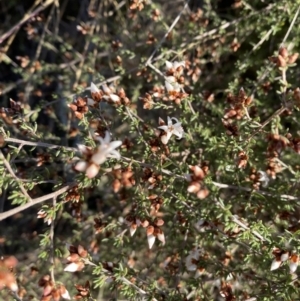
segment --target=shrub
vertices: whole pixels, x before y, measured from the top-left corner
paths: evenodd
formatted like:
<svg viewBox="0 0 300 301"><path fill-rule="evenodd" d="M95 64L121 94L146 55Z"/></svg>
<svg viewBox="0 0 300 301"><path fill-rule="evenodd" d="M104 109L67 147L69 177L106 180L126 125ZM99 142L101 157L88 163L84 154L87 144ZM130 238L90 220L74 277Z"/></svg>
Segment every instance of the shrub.
<svg viewBox="0 0 300 301"><path fill-rule="evenodd" d="M297 272L299 257L299 158L300 148L299 123L300 93L297 63L299 43L299 1L197 1L183 2L138 0L118 1L50 1L23 4L13 0L2 9L6 18L1 35L1 148L0 251L3 256L0 262L0 295L2 300L123 300L297 300L299 282Z"/></svg>

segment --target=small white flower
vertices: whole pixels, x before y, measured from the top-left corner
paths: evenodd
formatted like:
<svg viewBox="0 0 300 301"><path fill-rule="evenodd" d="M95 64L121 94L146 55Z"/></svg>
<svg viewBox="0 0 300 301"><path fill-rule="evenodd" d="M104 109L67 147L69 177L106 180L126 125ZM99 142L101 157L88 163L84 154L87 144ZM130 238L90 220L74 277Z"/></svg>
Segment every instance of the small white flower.
<svg viewBox="0 0 300 301"><path fill-rule="evenodd" d="M136 231L138 226L137 221L137 219L131 220L124 219L124 223L129 227L130 235L132 236L134 235Z"/></svg>
<svg viewBox="0 0 300 301"><path fill-rule="evenodd" d="M173 63L169 61L166 61L166 69L169 70L172 68L173 68Z"/></svg>
<svg viewBox="0 0 300 301"><path fill-rule="evenodd" d="M91 149L83 145L77 145L82 154L87 155L92 152L89 162L82 160L78 162L75 166L76 171L85 172L87 177L91 178L95 177L98 173L100 168L100 165L104 163L108 158L115 158L120 159L120 153L116 150L122 143L122 141L111 141L110 135L107 130L104 138L100 137L97 138L100 144L93 153Z"/></svg>
<svg viewBox="0 0 300 301"><path fill-rule="evenodd" d="M270 179L267 174L266 172L262 171L258 171L258 173L260 177L259 176L259 181L261 182L263 187L267 187L270 180Z"/></svg>
<svg viewBox="0 0 300 301"><path fill-rule="evenodd" d="M81 172L85 172L88 166L88 163L84 161L78 161L80 162L76 163L75 168L76 170Z"/></svg>
<svg viewBox="0 0 300 301"><path fill-rule="evenodd" d="M169 76L165 77L165 79L168 83L173 84L177 82L176 78L173 76Z"/></svg>
<svg viewBox="0 0 300 301"><path fill-rule="evenodd" d="M108 131L106 131L105 136L104 138L100 137L97 138L101 144L97 149L96 154L95 152L91 159L94 164L100 165L105 162L108 157L110 157L120 159L120 153L117 151L115 149L122 145L122 141L109 141L111 140L110 135Z"/></svg>
<svg viewBox="0 0 300 301"><path fill-rule="evenodd" d="M189 255L186 257L185 262L186 267L188 271L195 271L197 270L197 266L196 262L199 260L200 254L200 249L198 248L193 249L195 250L190 251Z"/></svg>
<svg viewBox="0 0 300 301"><path fill-rule="evenodd" d="M100 167L100 166L93 163L92 163L87 167L86 172L86 174L88 178L93 178L98 174Z"/></svg>
<svg viewBox="0 0 300 301"><path fill-rule="evenodd" d="M168 124L166 125L159 126L158 128L164 131L165 133L165 135L161 136L161 140L163 144L167 144L172 135L173 134L179 138L177 139L181 139L183 137L184 131L181 125L181 122L177 121L179 120L173 117L172 118L168 117ZM174 125L173 123L172 119L174 119L176 123Z"/></svg>

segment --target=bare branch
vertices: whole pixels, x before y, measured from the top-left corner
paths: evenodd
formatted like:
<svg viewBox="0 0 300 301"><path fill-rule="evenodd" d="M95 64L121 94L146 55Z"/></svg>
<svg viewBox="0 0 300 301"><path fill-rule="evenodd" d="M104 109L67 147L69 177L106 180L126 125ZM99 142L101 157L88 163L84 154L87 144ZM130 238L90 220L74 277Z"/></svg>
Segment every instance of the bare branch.
<svg viewBox="0 0 300 301"><path fill-rule="evenodd" d="M56 198L60 195L64 193L76 185L76 183L74 182L68 184L62 188L54 192L41 197L35 198L37 199L32 199L32 202L30 202L12 209L7 211L0 214L0 221L1 221L7 218L23 211L37 204L41 203L50 199Z"/></svg>

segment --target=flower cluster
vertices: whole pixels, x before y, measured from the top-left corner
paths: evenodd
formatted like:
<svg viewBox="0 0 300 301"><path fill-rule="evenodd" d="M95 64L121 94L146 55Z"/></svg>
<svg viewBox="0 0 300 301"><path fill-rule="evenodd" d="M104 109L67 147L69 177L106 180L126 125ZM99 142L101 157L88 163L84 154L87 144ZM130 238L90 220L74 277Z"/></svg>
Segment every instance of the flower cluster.
<svg viewBox="0 0 300 301"><path fill-rule="evenodd" d="M47 212L43 209L42 209L38 211L37 216L38 220L39 218L43 218L44 219L44 223L48 223L46 224L51 225L52 221L53 221L53 217Z"/></svg>
<svg viewBox="0 0 300 301"><path fill-rule="evenodd" d="M269 56L269 60L273 63L277 65L277 67L285 67L288 65L294 64L298 58L299 54L300 53L295 53L289 54L288 49L285 47L281 47L279 50L278 55L270 57Z"/></svg>
<svg viewBox="0 0 300 301"><path fill-rule="evenodd" d="M69 202L69 201L78 203L80 200L80 194L78 185L75 186L67 191L65 198L65 202Z"/></svg>
<svg viewBox="0 0 300 301"><path fill-rule="evenodd" d="M164 246L165 242L165 238L164 233L161 229L160 227L164 224L164 221L160 218L155 218L154 222L149 222L149 221L145 219L141 219L132 213L128 215L124 221L127 226L129 226L129 228L131 236L135 234L137 227L141 226L146 229L147 239L150 250L152 248L155 242L156 238L161 241Z"/></svg>
<svg viewBox="0 0 300 301"><path fill-rule="evenodd" d="M245 168L247 164L248 160L248 156L245 151L240 151L238 152L237 161L237 167L241 169L241 168Z"/></svg>
<svg viewBox="0 0 300 301"><path fill-rule="evenodd" d="M176 103L176 104L180 104L183 98L187 97L188 94L183 91L183 85L185 80L182 74L185 67L185 61L177 62L178 61L172 62L166 61L165 83L165 88L161 87L154 87L150 93L146 93L145 96L141 98L144 104L144 109L151 109L154 103L154 99L161 99L165 101L172 101Z"/></svg>
<svg viewBox="0 0 300 301"><path fill-rule="evenodd" d="M77 284L75 284L75 288L76 288L78 292L77 293L74 297L75 300L86 300L90 295L90 285L89 281L85 281L87 282L83 285Z"/></svg>
<svg viewBox="0 0 300 301"><path fill-rule="evenodd" d="M205 164L203 164L202 168L196 165L194 166L189 166L189 167L192 172L192 174L190 174L186 175L186 179L190 182L187 190L189 193L193 193L196 194L199 199L203 199L207 197L209 193L208 189L203 185L203 181L206 176L208 172L208 166Z"/></svg>
<svg viewBox="0 0 300 301"><path fill-rule="evenodd" d="M120 159L120 153L115 149L122 145L122 141L109 141L111 140L109 132L107 131L104 138L100 137L95 138L101 143L94 151L90 148L83 145L78 146L80 151L85 155L85 159L78 162L75 166L75 170L82 172L85 172L87 177L91 178L95 177L98 173L100 169L100 165L104 163L108 158L115 158Z"/></svg>
<svg viewBox="0 0 300 301"><path fill-rule="evenodd" d="M100 90L94 83L91 83L90 89L92 98L90 101L91 105L94 106L100 102L103 101L114 104L119 105L124 104L122 105L127 105L131 102L130 101L127 97L125 92L123 88L122 88L117 91L113 85L108 86L106 85L102 85Z"/></svg>
<svg viewBox="0 0 300 301"><path fill-rule="evenodd" d="M234 95L230 93L227 96L227 101L230 107L230 108L226 109L223 118L227 120L231 120L236 119L238 120L242 118L245 114L245 108L249 106L252 102L253 101L253 97L247 95L244 90L245 89L241 88L238 94Z"/></svg>
<svg viewBox="0 0 300 301"><path fill-rule="evenodd" d="M89 103L89 99L86 97L78 97L70 104L68 104L68 105L78 119L82 119L84 115L85 114L87 113L89 109L88 107Z"/></svg>
<svg viewBox="0 0 300 301"><path fill-rule="evenodd" d="M131 167L128 167L124 168L118 168L113 170L112 173L115 179L114 178L113 185L113 191L116 192L120 191L121 188L129 188L135 185L134 172L133 172Z"/></svg>
<svg viewBox="0 0 300 301"><path fill-rule="evenodd" d="M64 299L70 300L71 299L68 291L63 284L55 285L54 283L49 275L45 275L39 280L38 285L43 288L43 292L42 296L41 301L49 301L53 300L55 301L59 301L61 297Z"/></svg>
<svg viewBox="0 0 300 301"><path fill-rule="evenodd" d="M135 10L140 11L145 7L143 6L147 3L146 2L145 0L131 0L130 6L130 10Z"/></svg>
<svg viewBox="0 0 300 301"><path fill-rule="evenodd" d="M203 267L199 266L199 262L201 253L201 249L197 247L190 251L188 255L185 259L185 265L187 270L190 271L195 272L195 277L198 278L205 270Z"/></svg>
<svg viewBox="0 0 300 301"><path fill-rule="evenodd" d="M107 223L102 221L100 218L94 218L94 225L93 225L95 230L95 234L98 234L102 232L107 225Z"/></svg>
<svg viewBox="0 0 300 301"><path fill-rule="evenodd" d="M270 179L267 173L263 171L257 171L257 170L253 168L251 169L251 173L249 179L249 180L253 182L253 187L255 190L259 190L261 186L263 187L267 187L269 183Z"/></svg>
<svg viewBox="0 0 300 301"><path fill-rule="evenodd" d="M87 250L86 250L80 245L77 247L70 245L69 248L70 255L67 257L68 263L64 270L65 271L70 272L74 272L81 271L85 266L85 259L87 258L88 254Z"/></svg>
<svg viewBox="0 0 300 301"><path fill-rule="evenodd" d="M160 181L162 181L163 177L161 174L156 173L149 168L144 168L143 171L142 181L147 182L150 184L147 188L148 189L152 189L158 186Z"/></svg>
<svg viewBox="0 0 300 301"><path fill-rule="evenodd" d="M299 260L299 256L295 253L289 252L278 248L274 248L272 253L275 258L274 259L272 262L270 270L272 271L277 269L282 266L283 262L289 260L289 265L290 273L295 273L296 270L298 266Z"/></svg>
<svg viewBox="0 0 300 301"><path fill-rule="evenodd" d="M153 212L157 213L163 203L163 199L157 195L155 194L153 195L151 195L147 198L149 199L151 203L151 208L155 211Z"/></svg>
<svg viewBox="0 0 300 301"><path fill-rule="evenodd" d="M18 101L14 101L13 99L10 99L10 108L2 107L0 107L0 120L3 120L6 125L15 125L16 127L20 127L21 123L18 117L22 115L24 111L24 104Z"/></svg>
<svg viewBox="0 0 300 301"><path fill-rule="evenodd" d="M249 107L253 101L253 97L246 94L243 88L241 88L238 94L234 96L231 92L227 96L227 102L229 105L229 107L225 109L225 110L222 121L223 125L226 128L227 132L226 130L227 135L232 136L237 136L238 134L238 127L236 123L236 121L241 119L245 116L246 112L248 115L247 107Z"/></svg>
<svg viewBox="0 0 300 301"><path fill-rule="evenodd" d="M180 92L181 88L181 84L184 82L184 78L182 75L183 71L185 67L185 61L179 62L176 61L172 63L173 62L166 61L166 72L165 85L166 89L170 95L175 95Z"/></svg>

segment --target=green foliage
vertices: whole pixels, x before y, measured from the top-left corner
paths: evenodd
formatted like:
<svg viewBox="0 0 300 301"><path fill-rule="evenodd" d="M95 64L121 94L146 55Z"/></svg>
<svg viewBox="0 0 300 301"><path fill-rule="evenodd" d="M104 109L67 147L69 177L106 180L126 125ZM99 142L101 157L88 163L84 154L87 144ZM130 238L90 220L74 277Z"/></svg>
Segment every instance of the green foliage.
<svg viewBox="0 0 300 301"><path fill-rule="evenodd" d="M108 1L45 1L45 5L31 1L32 7L13 1L3 8L7 21L0 36L3 45L0 58L1 111L0 118L0 255L5 257L0 262L0 300L54 300L55 296L64 297L64 286L72 297L83 300L274 300L297 300L299 283L298 276L300 213L299 207L300 151L299 120L300 97L297 52L300 46L300 32L299 1L193 1L189 3L157 0L149 1L140 0ZM33 16L22 24L20 11ZM8 255L18 258L17 265Z"/></svg>

